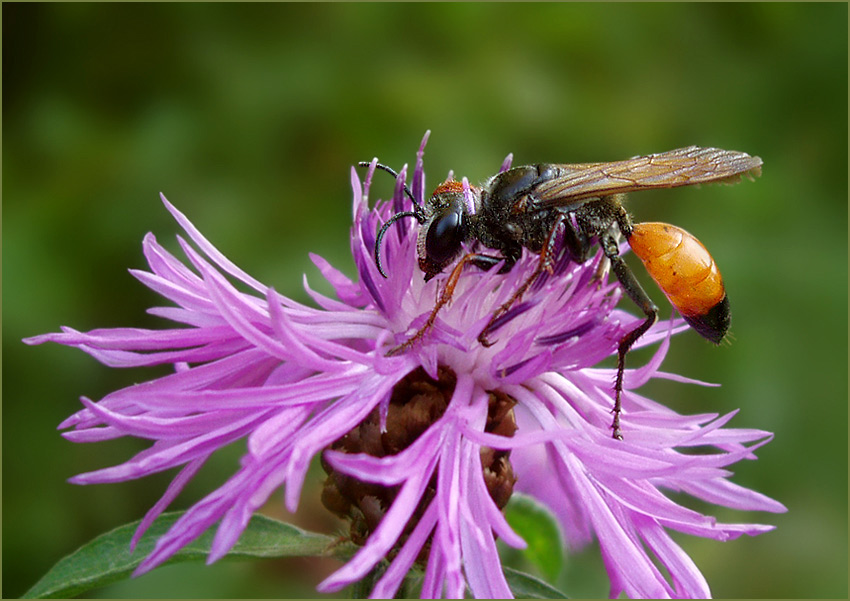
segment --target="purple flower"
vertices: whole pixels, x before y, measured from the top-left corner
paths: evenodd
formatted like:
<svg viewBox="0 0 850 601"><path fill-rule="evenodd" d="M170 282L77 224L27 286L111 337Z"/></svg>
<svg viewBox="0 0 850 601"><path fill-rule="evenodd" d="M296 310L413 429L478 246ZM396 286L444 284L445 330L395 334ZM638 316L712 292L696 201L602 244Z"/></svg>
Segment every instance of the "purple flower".
<svg viewBox="0 0 850 601"><path fill-rule="evenodd" d="M244 437L247 446L239 469L226 483L190 508L135 571L138 575L158 565L220 520L208 560L213 562L229 552L253 514L278 487L285 486L285 507L295 512L310 460L321 452L328 477L322 499L329 508L352 519L352 538L363 545L350 561L319 585L319 591L333 592L364 577L385 557L390 563L371 593L375 597L393 597L414 562L425 564L422 597L506 597L511 596L496 550L496 537L517 548L525 545L500 512L514 489L539 499L559 517L566 546L575 550L596 538L611 580L611 597L708 597L711 591L696 566L668 534L669 529L719 540L759 534L773 527L755 524L724 524L672 501L664 491L683 492L709 503L743 510L784 511L782 504L730 482L727 468L773 438L767 431L725 428L734 414L683 416L633 391L652 378L694 381L659 371L673 333L687 328L680 319L654 325L638 345L661 344L650 363L625 372L621 442L611 438L614 369L593 367L616 352L619 339L642 319L616 308L622 290L598 269L599 257L585 264L571 263L566 252L501 320L487 348L476 341L496 307L505 302L536 265L537 256L526 253L509 273L464 269L452 297L423 338L396 355L386 355L425 323L445 282L445 275L424 282L416 261L416 222L397 221L381 243L386 279L379 274L373 255L376 231L392 215L410 205L401 187L407 171L402 169L392 201L366 206L374 162L363 184L352 168L354 223L350 243L359 278L354 282L316 255L311 259L337 292L334 300L305 287L319 308L301 305L276 293L232 264L163 196L163 201L195 246L178 238L191 268L146 235L143 248L151 270L130 272L174 305L149 311L180 325L162 330L119 328L79 332L70 328L25 340L29 345L50 341L79 348L112 368L173 363L175 373L111 393L97 402L82 398L83 408L60 425L71 442L95 442L129 435L153 440L151 447L122 464L71 478L77 484L117 482L183 466L158 503L145 516L133 544L216 450ZM425 186L422 158L427 134L418 153L412 180L413 194L422 202ZM253 289L242 292L231 280Z"/></svg>

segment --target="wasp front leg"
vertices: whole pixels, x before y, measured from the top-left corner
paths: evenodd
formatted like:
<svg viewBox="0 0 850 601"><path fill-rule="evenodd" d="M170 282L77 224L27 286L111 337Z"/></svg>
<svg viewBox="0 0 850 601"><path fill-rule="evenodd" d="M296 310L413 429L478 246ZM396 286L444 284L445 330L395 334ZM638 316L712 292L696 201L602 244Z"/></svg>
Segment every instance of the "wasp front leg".
<svg viewBox="0 0 850 601"><path fill-rule="evenodd" d="M503 258L479 253L467 253L458 262L452 270L446 282L434 307L423 325L411 337L401 344L392 348L387 352L387 356L398 355L412 346L424 336L433 325L440 310L450 301L465 264L470 263L483 270L488 270L504 260Z"/></svg>

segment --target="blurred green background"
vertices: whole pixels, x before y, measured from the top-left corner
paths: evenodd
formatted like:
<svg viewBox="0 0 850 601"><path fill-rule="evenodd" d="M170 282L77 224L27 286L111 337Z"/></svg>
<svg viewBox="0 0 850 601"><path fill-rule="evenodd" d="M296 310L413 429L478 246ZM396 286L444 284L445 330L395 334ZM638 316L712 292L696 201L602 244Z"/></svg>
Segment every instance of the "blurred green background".
<svg viewBox="0 0 850 601"><path fill-rule="evenodd" d="M638 220L668 220L698 235L722 267L733 307L734 344L717 349L690 332L676 339L664 369L723 384L722 388L703 388L659 382L645 388L646 393L689 413L742 409L731 425L772 430L777 438L758 453L759 461L737 465L735 481L778 499L790 509L784 516L717 510L720 520L777 524L773 533L726 543L676 537L705 573L716 597L847 597L847 583L847 4L564 4L433 5L3 4L3 597L20 596L53 563L99 533L139 518L164 490L170 474L130 483L78 488L65 478L119 462L147 445L137 440L81 446L64 441L54 429L87 396L95 398L159 372L108 370L80 352L55 346L25 347L19 339L60 327L165 326L143 312L159 300L125 271L145 267L139 243L148 230L173 247L178 228L157 199L161 190L234 262L279 291L307 303L300 274L326 292L307 254L314 251L353 274L348 248L351 164L374 157L397 167L412 161L423 132L433 130L425 156L430 188L451 169L477 182L492 174L509 151L518 163L612 160L694 144L741 150L764 158L764 174L756 183L640 194L629 205ZM317 582L337 564L308 560L175 566L96 592L104 597L310 597ZM607 584L597 549L569 558L560 585L572 596L605 596ZM176 503L184 508L231 474L242 450L234 448L198 477ZM300 524L325 531L335 526L316 507L316 490L305 490ZM670 310L657 288L649 288L667 316ZM277 494L267 513L282 516ZM385 177L377 190L389 193L392 183Z"/></svg>

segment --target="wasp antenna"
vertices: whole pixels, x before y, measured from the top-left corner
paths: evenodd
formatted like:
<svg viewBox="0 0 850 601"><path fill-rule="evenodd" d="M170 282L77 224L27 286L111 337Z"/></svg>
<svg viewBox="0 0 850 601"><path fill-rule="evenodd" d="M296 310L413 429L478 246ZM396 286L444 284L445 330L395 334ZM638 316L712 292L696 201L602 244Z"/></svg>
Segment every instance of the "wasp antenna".
<svg viewBox="0 0 850 601"><path fill-rule="evenodd" d="M405 217L413 217L421 222L422 218L419 212L409 211L407 212L402 212L394 214L380 229L376 237L375 246L375 257L376 265L380 274L385 278L388 277L383 268L380 257L380 245L386 231L395 221Z"/></svg>
<svg viewBox="0 0 850 601"><path fill-rule="evenodd" d="M403 189L406 195L414 205L417 219L421 221L424 214L421 205L416 200L407 184L403 183ZM376 163L375 167L388 173L396 179L399 179L399 174L395 170L388 166L380 163ZM358 162L359 166L364 167L369 167L372 162Z"/></svg>

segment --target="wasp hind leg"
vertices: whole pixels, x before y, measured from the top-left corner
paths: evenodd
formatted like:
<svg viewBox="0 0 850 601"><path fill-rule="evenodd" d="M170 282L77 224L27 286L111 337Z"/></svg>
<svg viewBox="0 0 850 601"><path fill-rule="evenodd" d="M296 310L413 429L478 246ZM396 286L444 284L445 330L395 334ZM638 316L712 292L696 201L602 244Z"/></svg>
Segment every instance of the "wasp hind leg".
<svg viewBox="0 0 850 601"><path fill-rule="evenodd" d="M618 245L613 236L606 235L600 241L605 255L610 262L611 268L629 298L642 310L646 317L644 321L620 340L618 347L618 354L617 373L615 383L615 404L613 410L612 437L619 440L623 438L620 426L621 399L626 356L631 348L646 332L655 322L657 318L658 308L643 289L631 270L619 254Z"/></svg>

